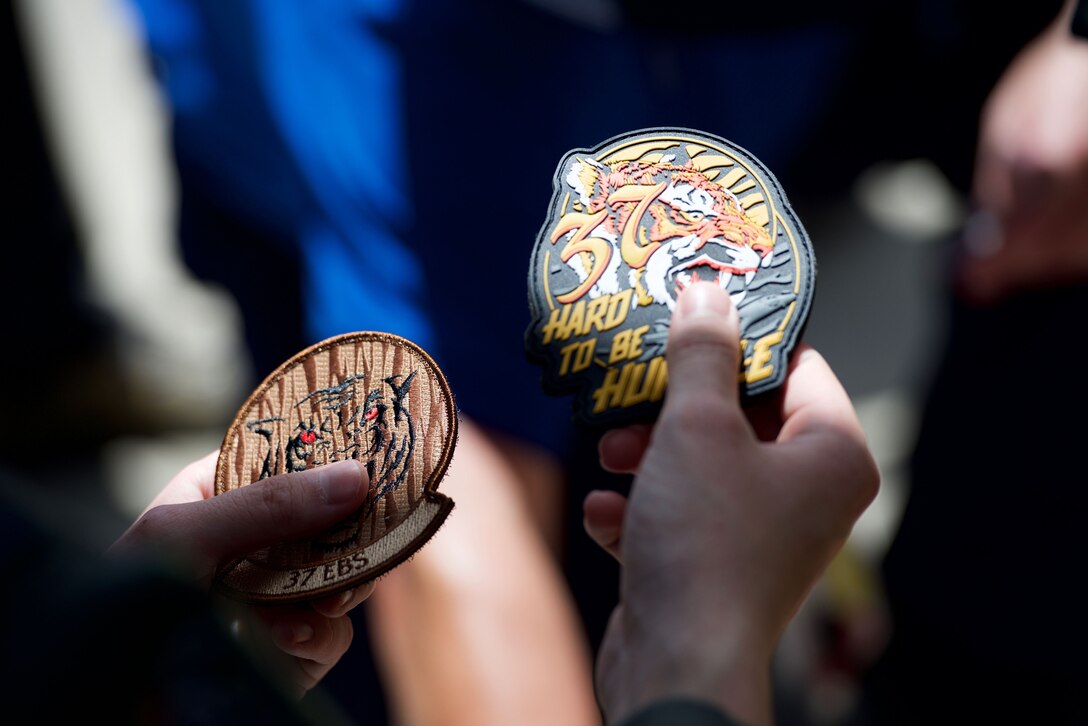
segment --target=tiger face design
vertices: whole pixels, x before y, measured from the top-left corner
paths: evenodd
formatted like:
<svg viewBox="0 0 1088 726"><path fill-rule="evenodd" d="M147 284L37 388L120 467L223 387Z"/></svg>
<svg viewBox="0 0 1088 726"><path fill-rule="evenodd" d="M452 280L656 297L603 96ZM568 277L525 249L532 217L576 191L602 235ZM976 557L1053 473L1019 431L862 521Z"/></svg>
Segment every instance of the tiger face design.
<svg viewBox="0 0 1088 726"><path fill-rule="evenodd" d="M266 440L266 448L260 475L261 479L283 472L296 472L338 461L353 459L365 462L370 482L370 493L362 510L314 540L312 546L331 552L342 551L357 544L361 525L377 509L397 509L386 497L403 484L408 473L415 444L415 431L412 417L407 405L407 395L417 371L408 374L385 377L380 387L364 388L365 375L349 376L338 384L313 391L294 404L292 416L260 419L246 423L249 430ZM275 446L275 442L284 436L278 431L282 426L290 429L282 449Z"/></svg>
<svg viewBox="0 0 1088 726"><path fill-rule="evenodd" d="M740 319L742 357L738 374L744 394L756 396L783 383L790 353L799 337L811 303L815 269L811 243L773 175L756 157L730 141L691 129L653 128L626 132L592 148L570 150L557 164L546 218L538 233L529 266L529 303L532 320L524 338L528 356L543 367L542 387L553 395L575 394L574 417L590 426L652 421L660 410L668 380L666 354L671 318L682 290L697 283L717 285L731 296Z"/></svg>
<svg viewBox="0 0 1088 726"><path fill-rule="evenodd" d="M765 228L745 214L736 196L692 166L674 164L675 156L670 155L657 162L631 161L608 166L588 157L574 157L563 178L584 210L576 220L592 223L566 230L567 225L556 226L569 240L577 240L574 253L564 259L581 281L580 289L591 298L634 288L634 304L657 303L673 310L680 291L697 280L712 281L728 292L738 305L758 271L771 265L774 246Z"/></svg>
<svg viewBox="0 0 1088 726"><path fill-rule="evenodd" d="M453 510L454 502L436 490L452 459L457 437L457 412L450 386L437 364L422 348L405 338L381 331L356 331L321 340L286 360L255 389L236 415L227 432L216 463L215 495L224 495L270 477L307 470L333 462L353 460L369 473L369 491L356 510L332 526L301 539L270 536L275 543L226 562L217 572L212 586L231 597L253 603L298 603L333 594L371 581L401 564L429 540ZM305 487L318 484L308 476L296 481Z"/></svg>

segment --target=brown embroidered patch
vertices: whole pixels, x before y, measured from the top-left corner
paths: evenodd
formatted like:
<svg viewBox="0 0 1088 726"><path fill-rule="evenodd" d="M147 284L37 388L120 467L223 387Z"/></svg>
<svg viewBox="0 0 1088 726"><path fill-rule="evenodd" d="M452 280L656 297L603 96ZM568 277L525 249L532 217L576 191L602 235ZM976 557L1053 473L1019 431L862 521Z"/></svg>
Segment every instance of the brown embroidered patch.
<svg viewBox="0 0 1088 726"><path fill-rule="evenodd" d="M365 504L352 516L322 534L303 541L287 542L253 553L222 568L216 585L230 596L253 602L285 602L313 599L373 580L406 560L434 534L453 508L453 501L435 491L452 457L457 431L457 417L453 397L444 375L427 353L410 341L388 333L360 332L330 338L301 352L276 369L251 395L228 430L217 462L215 489L217 495L268 477L350 458L366 462L371 488Z"/></svg>

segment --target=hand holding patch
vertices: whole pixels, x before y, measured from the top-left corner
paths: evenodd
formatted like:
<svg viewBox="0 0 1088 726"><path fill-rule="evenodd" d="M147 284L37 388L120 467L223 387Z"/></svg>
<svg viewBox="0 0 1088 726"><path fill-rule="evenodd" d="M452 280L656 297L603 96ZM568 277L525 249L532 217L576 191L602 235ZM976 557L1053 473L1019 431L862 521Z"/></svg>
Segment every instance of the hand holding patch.
<svg viewBox="0 0 1088 726"><path fill-rule="evenodd" d="M336 461L355 460L365 466L370 486L361 506L335 526L309 538L281 542L239 558L222 569L215 585L226 594L249 602L272 603L310 600L368 583L403 562L431 538L453 508L453 501L435 491L452 457L457 431L457 417L452 394L443 374L427 353L409 341L387 333L359 332L331 338L302 351L271 374L243 406L226 434L216 468L215 491L218 495L282 473L299 472Z"/></svg>
<svg viewBox="0 0 1088 726"><path fill-rule="evenodd" d="M575 418L583 423L606 425L652 420L660 409L667 381L665 353L669 322L679 292L699 280L713 282L729 293L741 316L743 393L751 397L783 383L789 354L798 341L811 304L816 269L810 243L774 176L754 157L726 140L692 130L663 128L633 132L611 139L594 149L570 151L558 165L548 218L538 236L529 273L529 300L533 320L526 334L527 353L544 367L543 387L554 395L576 390Z"/></svg>

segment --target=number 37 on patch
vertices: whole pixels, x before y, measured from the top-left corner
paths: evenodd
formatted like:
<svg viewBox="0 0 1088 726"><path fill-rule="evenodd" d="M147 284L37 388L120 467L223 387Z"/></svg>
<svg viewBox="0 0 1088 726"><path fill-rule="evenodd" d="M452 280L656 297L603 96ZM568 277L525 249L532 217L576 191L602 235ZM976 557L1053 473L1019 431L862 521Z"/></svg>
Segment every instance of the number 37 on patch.
<svg viewBox="0 0 1088 726"><path fill-rule="evenodd" d="M596 148L571 150L558 164L548 216L537 237L529 272L529 297L532 321L525 337L528 355L543 367L543 388L554 395L575 392L575 419L590 425L616 425L654 418L660 407L667 383L665 355L669 321L680 291L697 281L711 281L729 293L740 315L743 363L739 376L743 394L751 397L775 388L784 381L789 354L799 339L811 305L816 265L809 239L772 173L747 151L723 139L688 129L658 128L632 132L610 139Z"/></svg>

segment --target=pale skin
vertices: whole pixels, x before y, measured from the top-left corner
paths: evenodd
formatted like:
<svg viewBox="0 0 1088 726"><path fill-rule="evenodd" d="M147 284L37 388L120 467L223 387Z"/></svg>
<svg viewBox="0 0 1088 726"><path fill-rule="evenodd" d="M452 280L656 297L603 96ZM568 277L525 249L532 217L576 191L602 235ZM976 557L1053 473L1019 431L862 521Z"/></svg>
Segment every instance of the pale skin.
<svg viewBox="0 0 1088 726"><path fill-rule="evenodd" d="M847 395L817 352L801 350L777 410L734 411L709 412L704 388L682 405L684 387L670 361L670 405L652 441L649 429L616 431L602 441L601 462L611 470L638 472L640 484L659 476L689 482L707 474L696 455L713 454L703 463L730 472L740 460L752 477L683 499L637 484L630 504L614 493L593 493L585 502L587 530L626 562L622 606L613 621L598 667L598 686L609 720L617 720L658 694L683 693L710 698L746 722L770 722L769 662L780 634L876 492L878 476ZM535 527L561 481L545 454L512 450L509 443L468 423L452 472L442 488L458 502L458 509L429 548L385 579L367 613L400 723L593 723L597 719L588 685L586 649L573 619L571 604L540 536L556 529ZM1019 289L1088 277L1088 173L1088 60L1083 41L1068 35L1068 9L1047 33L1021 55L995 92L984 115L975 196L977 206L997 221L1001 239L996 252L972 257L964 267L963 290L976 302L993 302ZM675 612L658 613L663 593L672 593L684 607L718 602L717 610L694 611L699 627L675 621ZM667 568L646 564L663 555L645 544L666 539L665 563L689 562L717 575L722 565L731 573L706 594L706 576L686 565ZM679 409L698 420L705 415L730 434L729 445L695 446L705 428L684 421ZM636 514L658 506L669 518L623 520L628 506ZM727 538L712 547L697 537L702 516L712 532ZM692 513L677 507L679 501L717 503ZM646 531L639 544L624 544L623 531ZM1053 184L1054 194L1033 197L1040 179ZM631 602L647 603L647 611L626 605ZM533 491L545 494L528 507ZM671 633L666 643L652 633Z"/></svg>
<svg viewBox="0 0 1088 726"><path fill-rule="evenodd" d="M601 722L592 689L591 657L569 593L544 536L539 514L551 512L544 519L558 525L557 510L539 506L541 502L555 502L561 483L556 465L544 454L498 437L463 419L455 458L440 490L453 498L457 507L432 541L407 564L385 577L367 608L368 623L398 724L593 724Z"/></svg>
<svg viewBox="0 0 1088 726"><path fill-rule="evenodd" d="M383 578L377 590L372 583L304 605L238 609L243 634L257 647L272 646L283 654L289 689L298 697L315 686L346 652L354 636L347 612L376 592L366 614L398 724L600 723L592 689L591 659L572 603L544 533L557 531L560 470L547 454L483 431L470 421L462 419L458 446L449 472L439 487L457 503L453 513L433 540L405 564ZM207 589L218 566L232 558L282 540L319 532L356 510L367 494L366 469L348 461L300 473L274 477L213 498L216 452L179 472L110 551L114 554L177 551L184 554L192 582ZM328 504L314 483L323 470L353 493L346 501Z"/></svg>
<svg viewBox="0 0 1088 726"><path fill-rule="evenodd" d="M609 721L616 721L661 696L686 695L707 699L750 723L770 723L769 666L776 641L876 490L877 474L847 396L822 359L811 349L800 353L777 410L740 411L734 377L739 349L736 314L727 295L712 284L701 282L682 294L670 341L670 391L658 427L616 430L602 440L601 459L608 470L638 472L629 502L616 493L595 492L585 502L586 526L592 537L625 562L620 606L613 617L598 665L599 697ZM398 723L594 723L600 720L592 691L588 654L567 592L526 502L524 482L556 473L523 449L515 460L490 436L468 422L442 490L454 498L458 508L432 542L411 561L384 578L368 612ZM365 471L351 461L267 480L212 498L213 453L180 473L112 549L112 553L170 549L186 552L192 582L208 588L220 563L273 542L320 531L358 508L367 490ZM298 695L313 687L347 650L353 633L346 613L374 590L369 586L307 605L255 610L270 628L262 632L285 656Z"/></svg>
<svg viewBox="0 0 1088 726"><path fill-rule="evenodd" d="M209 590L218 567L234 558L281 541L317 534L347 517L364 502L369 487L365 468L350 460L303 472L278 476L214 497L214 471L217 451L187 466L161 491L137 521L110 547L110 556L121 557L134 554L168 555L183 563L185 573L196 586ZM347 613L371 594L372 584L300 605L252 608L233 606L237 633L278 658L287 689L299 698L316 685L347 651L352 639L352 625Z"/></svg>
<svg viewBox="0 0 1088 726"><path fill-rule="evenodd" d="M546 454L486 432L462 419L456 455L440 488L456 502L454 512L429 544L375 587L373 583L306 604L269 607L235 607L239 634L266 653L271 648L283 661L287 689L299 697L315 686L346 653L354 634L348 612L376 591L368 616L397 724L597 724L599 717L593 695L591 657L545 531L555 531L558 514L554 508L560 470ZM231 559L273 543L323 531L358 508L368 491L367 469L349 461L260 481L214 497L215 452L182 469L111 548L111 555L159 553L181 555L188 576L199 588L210 589L216 569ZM323 494L326 484L342 494L333 501Z"/></svg>
<svg viewBox="0 0 1088 726"><path fill-rule="evenodd" d="M1053 23L1015 58L987 101L980 122L980 138L972 194L977 213L968 229L968 253L960 278L962 293L976 304L991 304L1020 290L1088 280L1088 40L1071 34L1070 21L1074 3L1069 0Z"/></svg>
<svg viewBox="0 0 1088 726"><path fill-rule="evenodd" d="M629 499L615 492L593 491L584 502L585 526L591 537L623 563L620 602L611 619L597 664L598 694L608 722L618 722L657 700L679 696L708 701L746 724L772 724L770 664L780 636L851 531L854 522L876 495L880 478L848 396L822 357L809 347L798 352L781 396L773 403L745 412L738 402L739 322L729 296L710 283L697 283L682 293L671 324L668 352L670 382L663 410L655 426L614 430L601 439L600 458L606 470L636 473Z"/></svg>

